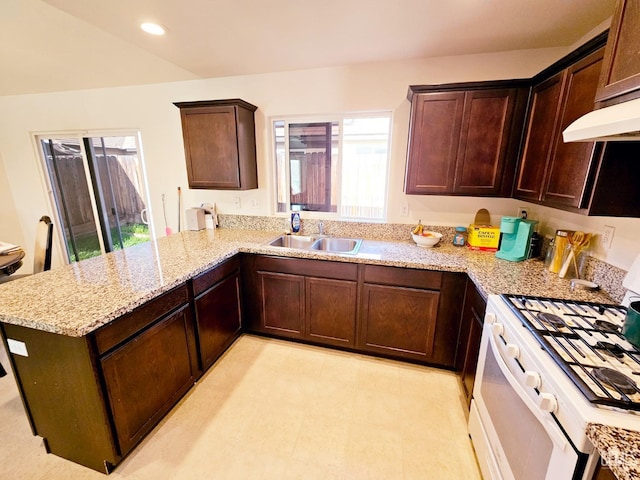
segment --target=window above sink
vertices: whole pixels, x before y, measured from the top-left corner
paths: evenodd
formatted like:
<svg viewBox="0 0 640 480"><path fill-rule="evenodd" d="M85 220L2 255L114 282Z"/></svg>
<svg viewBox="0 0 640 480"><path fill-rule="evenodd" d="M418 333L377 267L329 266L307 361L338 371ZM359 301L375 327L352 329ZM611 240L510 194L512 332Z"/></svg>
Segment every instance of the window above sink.
<svg viewBox="0 0 640 480"><path fill-rule="evenodd" d="M335 218L370 220L384 220L386 216L387 189L389 164L391 115L389 111L369 114L333 115L322 117L278 118L272 122L275 148L277 213L285 213L292 210L319 212Z"/></svg>

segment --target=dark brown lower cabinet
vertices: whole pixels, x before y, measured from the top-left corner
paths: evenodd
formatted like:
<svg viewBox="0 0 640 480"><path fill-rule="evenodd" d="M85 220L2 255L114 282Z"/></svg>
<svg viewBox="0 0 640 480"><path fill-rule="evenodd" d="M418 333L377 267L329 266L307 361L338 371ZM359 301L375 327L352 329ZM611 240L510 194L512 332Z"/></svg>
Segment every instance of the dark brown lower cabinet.
<svg viewBox="0 0 640 480"><path fill-rule="evenodd" d="M362 313L362 325L360 337L360 347L366 350L395 355L402 357L415 358L425 360L429 359L432 353L440 292L395 286L365 284L363 288Z"/></svg>
<svg viewBox="0 0 640 480"><path fill-rule="evenodd" d="M196 372L190 360L192 346L189 336L192 320L190 307L186 305L176 312L162 319L100 360L110 409L112 413L120 452L127 452L142 439L195 382Z"/></svg>
<svg viewBox="0 0 640 480"><path fill-rule="evenodd" d="M11 354L10 358L33 433L42 437L49 452L107 474L160 420L193 384L199 372L194 324L187 285L183 284L149 302L86 336L72 337L2 323L2 336L24 343L28 356Z"/></svg>
<svg viewBox="0 0 640 480"><path fill-rule="evenodd" d="M251 255L243 258L243 276L246 295L245 299L246 327L249 331L337 346L353 347L355 338L356 309L357 301L357 265L337 262Z"/></svg>
<svg viewBox="0 0 640 480"><path fill-rule="evenodd" d="M471 401L473 390L483 325L484 321L484 315L486 308L486 302L484 298L476 288L472 281L468 280L464 303L458 345L458 353L456 361L456 367L460 374L464 393L467 405L468 407Z"/></svg>
<svg viewBox="0 0 640 480"><path fill-rule="evenodd" d="M448 367L454 366L460 317L466 274L366 265L363 268L363 279L360 317L358 327L358 340L356 345L359 350L402 359L408 359Z"/></svg>
<svg viewBox="0 0 640 480"><path fill-rule="evenodd" d="M264 271L258 271L259 300L260 304L261 329L265 332L292 338L304 338L305 294L305 277L301 275Z"/></svg>
<svg viewBox="0 0 640 480"><path fill-rule="evenodd" d="M48 452L106 474L122 459L111 423L91 343L87 337L70 337L10 324L1 324L3 337L24 343L28 356L13 354L9 356L33 434L41 437Z"/></svg>
<svg viewBox="0 0 640 480"><path fill-rule="evenodd" d="M602 460L600 460L593 475L592 480L617 480L617 478L608 466L602 465Z"/></svg>
<svg viewBox="0 0 640 480"><path fill-rule="evenodd" d="M239 261L237 256L220 265L215 267L199 275L192 280L192 285L194 293L194 303L198 336L198 342L200 349L200 364L203 371L209 368L239 335L242 327L241 314L240 281Z"/></svg>
<svg viewBox="0 0 640 480"><path fill-rule="evenodd" d="M307 312L306 337L314 341L337 345L353 346L355 335L355 329L357 286L356 281L310 277L306 281L306 302Z"/></svg>
<svg viewBox="0 0 640 480"><path fill-rule="evenodd" d="M245 327L248 331L346 348L356 351L454 368L461 313L467 274L314 260L253 255L245 255L242 259Z"/></svg>

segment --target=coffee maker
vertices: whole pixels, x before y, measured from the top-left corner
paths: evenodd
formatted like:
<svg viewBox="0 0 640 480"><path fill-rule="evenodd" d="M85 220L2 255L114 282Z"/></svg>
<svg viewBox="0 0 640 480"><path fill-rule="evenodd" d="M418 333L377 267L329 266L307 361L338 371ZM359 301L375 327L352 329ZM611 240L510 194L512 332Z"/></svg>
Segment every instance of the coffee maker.
<svg viewBox="0 0 640 480"><path fill-rule="evenodd" d="M496 257L515 262L524 260L528 258L531 239L535 226L537 222L518 217L512 217L504 216L501 220L500 229L501 237L499 249L496 253Z"/></svg>

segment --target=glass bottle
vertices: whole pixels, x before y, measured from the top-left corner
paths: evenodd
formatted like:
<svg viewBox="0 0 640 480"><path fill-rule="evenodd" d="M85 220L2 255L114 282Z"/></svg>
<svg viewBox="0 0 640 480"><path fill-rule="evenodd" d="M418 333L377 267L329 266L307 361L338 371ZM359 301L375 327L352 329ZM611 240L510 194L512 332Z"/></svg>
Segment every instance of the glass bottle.
<svg viewBox="0 0 640 480"><path fill-rule="evenodd" d="M464 226L459 226L455 229L456 231L453 238L453 244L456 246L464 246L466 245L467 235L467 230Z"/></svg>

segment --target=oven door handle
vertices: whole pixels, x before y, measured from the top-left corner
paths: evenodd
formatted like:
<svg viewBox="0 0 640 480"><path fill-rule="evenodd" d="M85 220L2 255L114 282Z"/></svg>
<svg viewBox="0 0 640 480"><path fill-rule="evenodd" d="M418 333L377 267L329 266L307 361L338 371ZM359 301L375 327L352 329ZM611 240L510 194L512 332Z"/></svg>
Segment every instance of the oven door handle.
<svg viewBox="0 0 640 480"><path fill-rule="evenodd" d="M487 332L489 336L489 345L493 352L497 363L504 376L508 380L509 384L527 407L544 427L551 439L562 452L568 447L567 439L550 416L545 415L526 393L511 372L502 356L497 344L495 335L491 329Z"/></svg>

